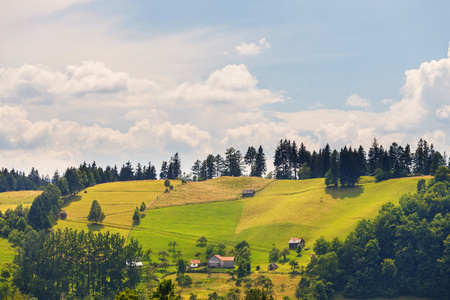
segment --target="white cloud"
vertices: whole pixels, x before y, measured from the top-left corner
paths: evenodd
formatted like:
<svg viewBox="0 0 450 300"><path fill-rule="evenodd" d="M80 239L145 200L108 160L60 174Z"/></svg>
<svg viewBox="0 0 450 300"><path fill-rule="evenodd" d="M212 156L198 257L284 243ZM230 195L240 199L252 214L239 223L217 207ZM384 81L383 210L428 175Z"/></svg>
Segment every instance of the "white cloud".
<svg viewBox="0 0 450 300"><path fill-rule="evenodd" d="M444 105L442 106L436 110L435 114L441 119L448 119L450 115L450 105Z"/></svg>
<svg viewBox="0 0 450 300"><path fill-rule="evenodd" d="M238 55L256 55L260 54L262 50L268 49L272 46L267 42L266 38L262 38L264 39L259 40L258 45L254 43L249 43L242 42L241 45L235 47L235 49Z"/></svg>
<svg viewBox="0 0 450 300"><path fill-rule="evenodd" d="M357 107L370 107L370 99L366 98L362 98L359 96L355 94L351 94L347 99L346 103L348 106Z"/></svg>

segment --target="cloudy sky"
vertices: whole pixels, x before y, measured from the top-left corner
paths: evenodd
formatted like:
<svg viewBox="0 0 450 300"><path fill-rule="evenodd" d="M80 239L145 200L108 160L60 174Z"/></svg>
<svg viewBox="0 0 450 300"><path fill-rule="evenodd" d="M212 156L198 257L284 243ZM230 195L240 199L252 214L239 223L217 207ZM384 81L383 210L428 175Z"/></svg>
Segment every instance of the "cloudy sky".
<svg viewBox="0 0 450 300"><path fill-rule="evenodd" d="M244 152L248 146L264 146L271 170L273 151L281 137L303 142L309 150L317 150L328 142L334 149L348 145L369 147L374 137L387 147L393 142L415 146L421 136L434 145L438 150L450 152L449 126L450 122L450 22L448 1L226 1L196 0L189 1L131 0L16 0L0 2L0 166L29 172L33 165L42 173L51 174L56 170L95 160L99 166L120 165L129 160L134 164L152 162L158 169L162 160L167 160L176 152L180 153L183 169L188 172L194 160L205 158L208 153L223 154L226 148L232 146Z"/></svg>

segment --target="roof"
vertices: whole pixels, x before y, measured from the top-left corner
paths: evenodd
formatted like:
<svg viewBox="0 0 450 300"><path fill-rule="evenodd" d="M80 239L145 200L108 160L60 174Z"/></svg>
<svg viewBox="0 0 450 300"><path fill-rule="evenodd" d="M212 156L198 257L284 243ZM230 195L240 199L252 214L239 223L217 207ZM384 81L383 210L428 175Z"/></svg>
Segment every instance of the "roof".
<svg viewBox="0 0 450 300"><path fill-rule="evenodd" d="M298 243L302 243L300 242L304 239L300 238L291 238L289 242L290 244L292 243L296 244Z"/></svg>
<svg viewBox="0 0 450 300"><path fill-rule="evenodd" d="M143 263L141 262L133 262L135 261L131 262L131 266L142 267L143 265ZM130 266L130 263L128 262L126 262L126 266Z"/></svg>
<svg viewBox="0 0 450 300"><path fill-rule="evenodd" d="M200 264L201 262L201 260L190 260L190 264Z"/></svg>
<svg viewBox="0 0 450 300"><path fill-rule="evenodd" d="M223 257L219 255L213 255L216 257L220 260L223 261L234 261L234 257Z"/></svg>
<svg viewBox="0 0 450 300"><path fill-rule="evenodd" d="M251 189L249 190L242 190L242 194L250 194L255 193L255 190Z"/></svg>

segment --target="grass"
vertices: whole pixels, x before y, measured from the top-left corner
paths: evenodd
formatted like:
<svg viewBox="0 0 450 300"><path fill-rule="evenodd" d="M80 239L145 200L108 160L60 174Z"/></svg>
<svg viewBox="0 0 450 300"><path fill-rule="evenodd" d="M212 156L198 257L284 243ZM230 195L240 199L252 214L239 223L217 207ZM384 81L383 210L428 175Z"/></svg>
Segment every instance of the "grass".
<svg viewBox="0 0 450 300"><path fill-rule="evenodd" d="M42 191L10 191L12 192L8 192L0 193L0 211L4 212L8 209L15 209L15 208L18 204L22 204L23 206L27 206L31 204L35 198L36 197L42 193Z"/></svg>
<svg viewBox="0 0 450 300"><path fill-rule="evenodd" d="M312 248L314 241L322 235L329 239L336 237L344 238L355 226L359 220L374 217L383 204L390 202L397 203L402 194L415 191L419 177L395 179L378 183L371 177L363 177L359 184L352 188L326 188L323 179L313 179L300 181L281 181L244 177L236 178L224 177L202 182L191 182L184 185L177 181L171 181L175 189L165 194L163 181L143 181L119 182L97 185L79 193L73 202L65 208L68 215L67 220L59 221L56 228L70 227L76 229L118 232L126 236L130 233L133 210L144 201L148 206L145 218L131 231L130 236L138 239L145 250L149 248L153 249L152 260L158 262L158 252L165 250L171 253L172 248L167 245L174 240L177 244L175 251L181 251L185 260L200 258L204 263L207 259L205 249L195 242L203 235L208 239L208 244L225 243L227 252L240 241L247 240L251 246L253 271L259 265L262 271L267 270L269 250L274 246L281 249L288 246L287 242L292 237L301 237L305 239L307 248ZM194 284L192 288L183 290L183 296L193 292L204 298L214 291L224 295L231 286L230 277L225 274L214 274L211 279L205 274L193 274ZM274 283L277 296L289 296L293 299L298 277L286 275L290 271L289 263L280 263L277 271L284 274L263 274L270 277ZM94 198L98 201L107 216L101 225L94 225L89 223L86 218ZM297 260L302 265L307 265L313 249L303 251L303 257L296 257L294 252L287 258ZM257 189L257 196L250 198L240 198L241 189ZM174 270L175 258L168 258L171 265L167 271L160 270L160 275ZM282 282L286 291L281 291Z"/></svg>
<svg viewBox="0 0 450 300"><path fill-rule="evenodd" d="M352 188L326 188L323 179L315 179L300 181L266 181L259 178L257 182L262 187L255 197L241 199L232 191L227 198L224 190L233 185L240 189L246 185L237 181L249 178L221 178L198 184L191 183L181 187L189 187L189 196L185 197L183 192L179 192L180 186L175 187L175 192L171 192L169 197L159 197L168 205L191 204L205 202L212 194L204 191L214 191L218 195L223 195L222 202L159 208L148 211L140 226L134 228L130 235L139 239L145 248L150 247L155 253L153 259L157 260L157 252L168 249L168 242L176 241L186 260L194 259L195 253L202 252L200 258L205 261L205 249L196 246L196 240L203 235L213 244L224 243L229 251L237 242L245 239L250 243L252 251L252 264L254 269L259 264L264 271L268 263L268 253L274 244L279 250L288 246L287 241L292 237L301 237L305 239L308 247L312 248L314 241L322 235L330 239L337 236L343 238L353 229L359 220L374 217L383 204L390 202L397 203L402 194L415 191L419 178L405 178L376 183L372 177L363 177L359 185ZM288 258L297 260L305 266L313 250L304 251L302 258L296 258L294 251ZM287 262L280 264L279 272L291 271Z"/></svg>
<svg viewBox="0 0 450 300"><path fill-rule="evenodd" d="M143 201L148 205L154 201L165 189L162 181L151 180L141 181L118 182L96 185L78 193L70 204L65 209L68 215L67 220L59 220L55 228L63 228L68 227L78 230L109 231L113 233L117 232L125 236L127 236L132 226L132 216L135 208L140 206ZM97 200L106 216L101 225L91 223L86 219L93 201Z"/></svg>
<svg viewBox="0 0 450 300"><path fill-rule="evenodd" d="M7 239L1 238L0 239L0 269L1 271L1 266L3 263L12 262L15 255L15 250L9 243Z"/></svg>
<svg viewBox="0 0 450 300"><path fill-rule="evenodd" d="M242 189L253 189L260 192L275 180L266 180L261 178L251 177L220 177L212 180L197 182L189 182L188 184L182 185L178 182L173 191L163 194L154 204L155 208L167 207L185 205L236 200L241 198Z"/></svg>

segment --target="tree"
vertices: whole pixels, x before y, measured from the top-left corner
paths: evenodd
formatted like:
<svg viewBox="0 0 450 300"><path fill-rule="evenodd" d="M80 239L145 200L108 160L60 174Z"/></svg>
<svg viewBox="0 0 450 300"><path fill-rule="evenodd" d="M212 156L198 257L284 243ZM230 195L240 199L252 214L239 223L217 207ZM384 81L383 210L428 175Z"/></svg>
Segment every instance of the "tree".
<svg viewBox="0 0 450 300"><path fill-rule="evenodd" d="M236 150L232 147L227 149L226 149L224 161L224 167L223 174L221 175L227 176L231 176L238 177L242 175L243 164L242 163L242 156L240 151Z"/></svg>
<svg viewBox="0 0 450 300"><path fill-rule="evenodd" d="M177 262L178 273L184 274L185 273L187 269L186 264L187 266L186 261L182 260L184 259L179 259Z"/></svg>
<svg viewBox="0 0 450 300"><path fill-rule="evenodd" d="M142 202L139 209L140 212L144 212L146 209L147 208L145 202Z"/></svg>
<svg viewBox="0 0 450 300"><path fill-rule="evenodd" d="M66 196L69 195L69 186L66 178L63 177L58 180L58 187L60 191L62 196Z"/></svg>
<svg viewBox="0 0 450 300"><path fill-rule="evenodd" d="M175 290L175 284L171 282L173 281L170 279L163 279L159 284L155 292L154 290L150 298L153 299L167 300L172 299L176 299Z"/></svg>
<svg viewBox="0 0 450 300"><path fill-rule="evenodd" d="M138 225L140 224L140 212L137 206L136 208L133 215L132 220L133 220L133 224L137 226Z"/></svg>
<svg viewBox="0 0 450 300"><path fill-rule="evenodd" d="M126 288L124 292L123 290L120 294L116 295L114 299L117 300L138 300L140 299L138 295L136 294L134 290L127 289Z"/></svg>
<svg viewBox="0 0 450 300"><path fill-rule="evenodd" d="M176 280L179 286L184 287L188 287L192 284L192 280L191 277L182 273L178 273Z"/></svg>
<svg viewBox="0 0 450 300"><path fill-rule="evenodd" d="M208 240L207 239L205 236L200 237L197 241L197 243L200 243L202 247L203 246L204 246Z"/></svg>
<svg viewBox="0 0 450 300"><path fill-rule="evenodd" d="M280 256L280 250L274 247L269 253L269 261L273 262L277 262Z"/></svg>
<svg viewBox="0 0 450 300"><path fill-rule="evenodd" d="M300 179L302 180L311 178L311 170L307 163L304 163L301 167L298 172L299 178Z"/></svg>
<svg viewBox="0 0 450 300"><path fill-rule="evenodd" d="M169 188L171 184L169 179L167 177L164 182L164 186L167 188Z"/></svg>
<svg viewBox="0 0 450 300"><path fill-rule="evenodd" d="M296 270L297 269L299 269L299 263L297 261L293 260L292 259L289 263L289 264L291 268L293 274Z"/></svg>
<svg viewBox="0 0 450 300"><path fill-rule="evenodd" d="M287 247L285 248L282 250L281 249L280 255L284 256L283 257L283 260L286 261L286 255L290 255L289 247L288 249Z"/></svg>
<svg viewBox="0 0 450 300"><path fill-rule="evenodd" d="M325 175L325 184L328 186L332 185L336 187L337 185L338 187L339 175L339 155L337 151L338 150L334 150L331 155L330 160L330 168Z"/></svg>
<svg viewBox="0 0 450 300"><path fill-rule="evenodd" d="M166 161L163 161L161 166L161 170L159 175L160 179L166 179L168 176L168 166Z"/></svg>
<svg viewBox="0 0 450 300"><path fill-rule="evenodd" d="M202 163L198 158L194 163L192 167L191 168L192 173L197 180L200 175L200 173L201 163Z"/></svg>
<svg viewBox="0 0 450 300"><path fill-rule="evenodd" d="M105 216L106 215L102 212L101 207L98 202L97 200L93 200L89 213L87 217L88 221L95 223L95 224L100 223L104 220Z"/></svg>

